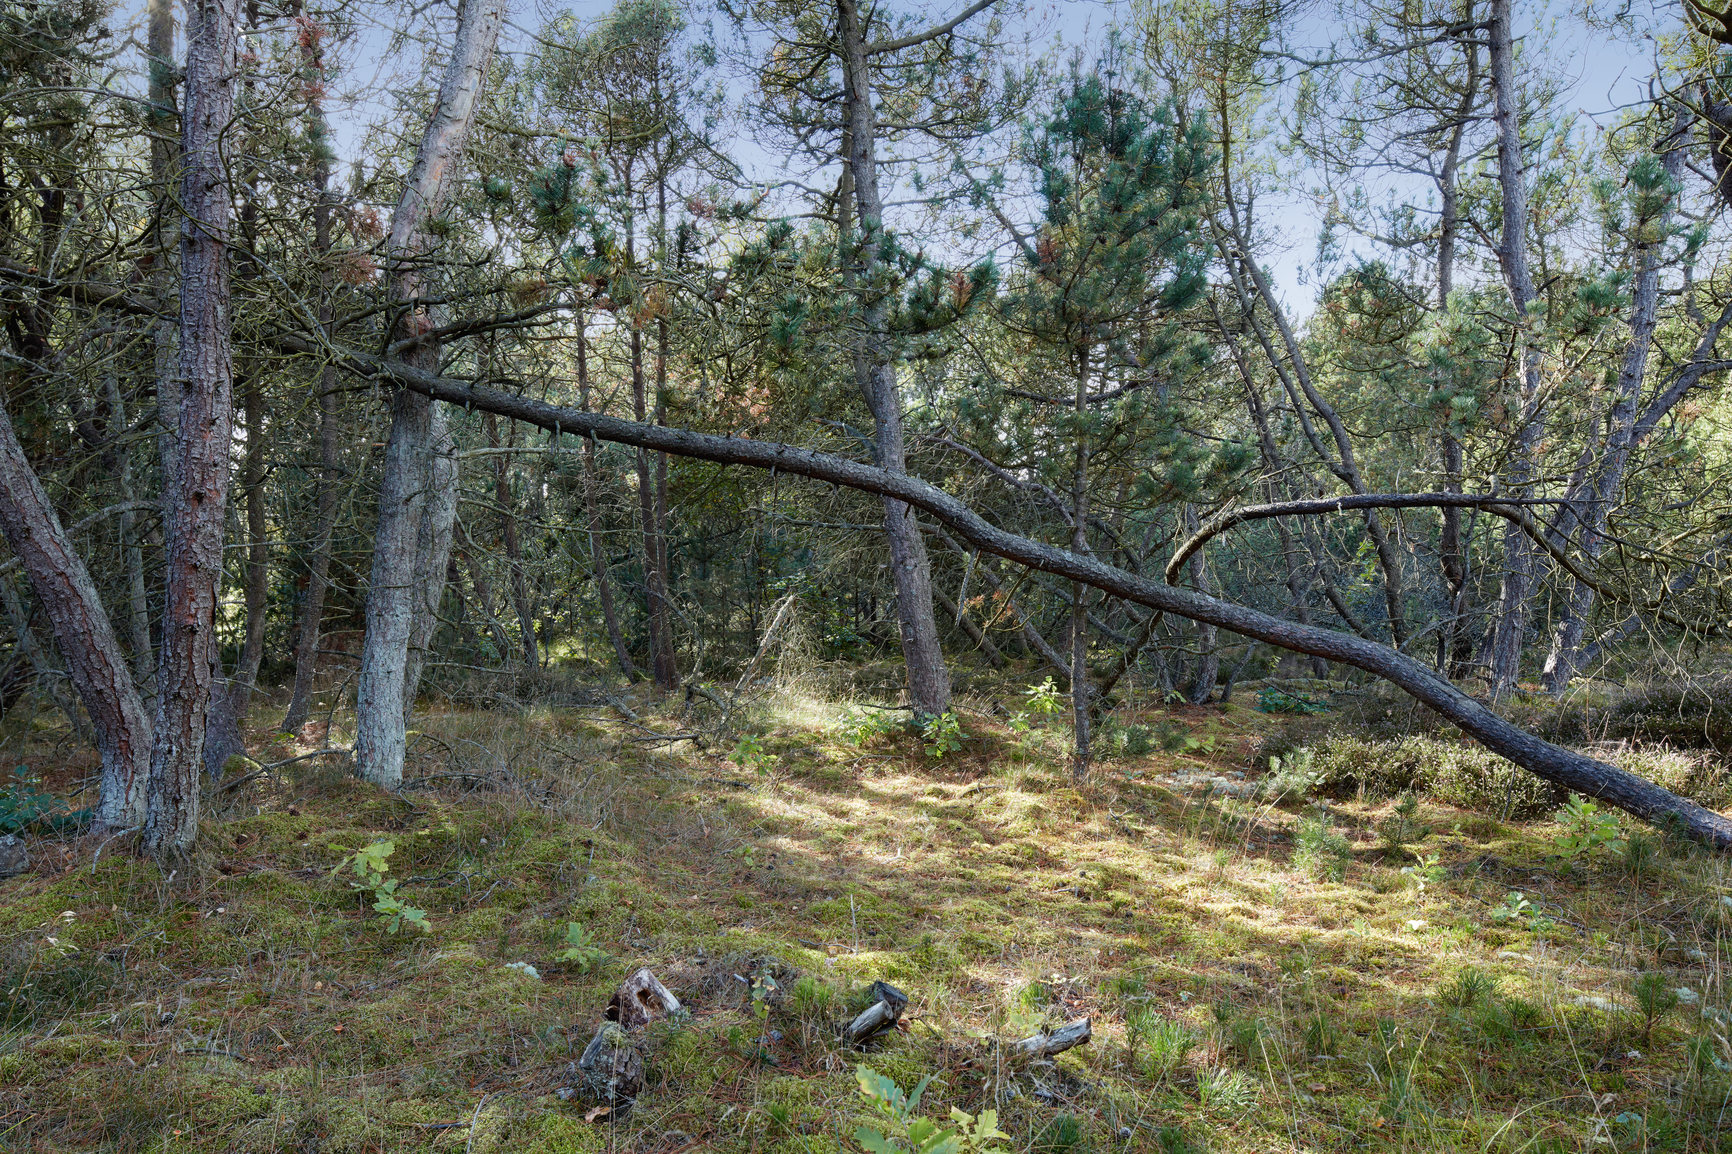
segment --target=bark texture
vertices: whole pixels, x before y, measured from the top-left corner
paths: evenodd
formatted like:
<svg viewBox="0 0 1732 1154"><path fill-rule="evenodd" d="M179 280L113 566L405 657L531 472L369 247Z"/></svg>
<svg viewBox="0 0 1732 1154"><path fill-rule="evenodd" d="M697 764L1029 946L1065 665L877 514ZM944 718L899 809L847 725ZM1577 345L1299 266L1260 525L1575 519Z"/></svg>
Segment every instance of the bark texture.
<svg viewBox="0 0 1732 1154"><path fill-rule="evenodd" d="M63 529L46 492L21 448L8 415L0 408L0 530L28 576L66 662L68 675L90 717L102 765L96 820L98 827L114 831L141 824L151 742L151 723L94 584L73 543Z"/></svg>
<svg viewBox="0 0 1732 1154"><path fill-rule="evenodd" d="M194 0L189 5L182 139L179 359L179 403L172 461L164 482L166 582L155 723L143 847L160 858L182 855L196 837L202 757L212 686L211 650L222 561L232 427L233 377L228 256L231 203L229 165L221 146L234 118L237 74L238 8L235 0Z"/></svg>
<svg viewBox="0 0 1732 1154"><path fill-rule="evenodd" d="M1533 329L1536 319L1531 314L1536 295L1527 257L1527 196L1520 129L1519 97L1515 82L1511 0L1492 0L1487 31L1497 144L1497 162L1502 211L1498 256L1512 310L1520 385L1514 454L1505 471L1506 486L1513 496L1526 496L1534 477L1534 456L1544 432L1540 355ZM1515 688L1525 644L1531 598L1536 579L1537 559L1530 539L1512 524L1504 532L1504 571L1489 655L1492 697L1504 698Z"/></svg>
<svg viewBox="0 0 1732 1154"><path fill-rule="evenodd" d="M844 82L846 164L853 192L859 230L857 263L863 299L862 332L853 355L855 379L874 418L877 465L891 473L904 473L906 465L901 401L887 336L888 304L871 286L882 260L883 212L875 150L877 129L868 54L857 0L836 0ZM941 715L950 708L950 680L941 649L931 590L930 565L915 511L905 503L887 495L884 501L884 525L890 548L892 574L897 594L898 623L911 704L917 717Z"/></svg>
<svg viewBox="0 0 1732 1154"><path fill-rule="evenodd" d="M442 592L452 531L445 509L455 510L455 457L447 449L444 415L428 397L399 389L392 401L392 422L382 471L378 522L365 610L365 637L357 692L356 770L365 780L394 789L402 780L406 735L405 719L421 664L410 659L420 619L428 616L429 603L436 607L435 585ZM498 40L504 0L462 0L454 42L437 101L390 227L389 246L394 297L402 311L395 342L407 342L404 363L423 370L435 371L438 363L438 345L427 336L434 326L421 300L432 239L427 224L440 210L474 121L479 95ZM431 623L421 620L422 642L431 635Z"/></svg>

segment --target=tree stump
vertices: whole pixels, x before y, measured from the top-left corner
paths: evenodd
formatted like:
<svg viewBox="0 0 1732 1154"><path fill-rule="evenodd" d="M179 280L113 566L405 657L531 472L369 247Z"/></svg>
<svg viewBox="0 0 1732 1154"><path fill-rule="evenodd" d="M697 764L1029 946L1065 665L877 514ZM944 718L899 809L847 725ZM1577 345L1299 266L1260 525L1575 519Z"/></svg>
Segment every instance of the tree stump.
<svg viewBox="0 0 1732 1154"><path fill-rule="evenodd" d="M844 1032L844 1040L851 1045L859 1045L874 1036L896 1025L908 1000L907 995L894 986L882 981L875 981L871 992L876 996L874 1002L851 1022Z"/></svg>
<svg viewBox="0 0 1732 1154"><path fill-rule="evenodd" d="M583 1052L577 1064L578 1086L587 1096L600 1103L617 1109L630 1105L642 1089L644 1081L644 1061L634 1041L617 1023L605 1022L598 1030Z"/></svg>
<svg viewBox="0 0 1732 1154"><path fill-rule="evenodd" d="M0 836L0 878L10 877L24 872L29 868L30 858L26 843L22 837L12 834Z"/></svg>
<svg viewBox="0 0 1732 1154"><path fill-rule="evenodd" d="M681 1003L659 980L649 968L641 968L622 983L610 999L605 1014L607 1020L618 1024L622 1029L633 1030L681 1011Z"/></svg>

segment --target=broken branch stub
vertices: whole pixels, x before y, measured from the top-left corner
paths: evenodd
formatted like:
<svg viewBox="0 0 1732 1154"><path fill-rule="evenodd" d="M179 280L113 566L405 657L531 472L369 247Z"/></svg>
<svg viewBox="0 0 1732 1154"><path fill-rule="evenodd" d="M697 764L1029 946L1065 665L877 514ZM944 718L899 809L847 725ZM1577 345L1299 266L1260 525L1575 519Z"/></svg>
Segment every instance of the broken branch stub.
<svg viewBox="0 0 1732 1154"><path fill-rule="evenodd" d="M876 999L850 1023L844 1034L845 1040L850 1044L858 1045L879 1033L895 1026L908 1002L907 995L894 986L882 981L875 981L871 991Z"/></svg>
<svg viewBox="0 0 1732 1154"><path fill-rule="evenodd" d="M1085 1017L1068 1023L1056 1030L1049 1032L1045 1031L1015 1043L1014 1047L1025 1054L1037 1058L1048 1058L1079 1045L1088 1043L1092 1038L1091 1018Z"/></svg>
<svg viewBox="0 0 1732 1154"><path fill-rule="evenodd" d="M677 1013L681 1010L681 1003L659 980L648 967L641 968L624 981L611 998L605 1013L606 1019L627 1030L635 1029Z"/></svg>

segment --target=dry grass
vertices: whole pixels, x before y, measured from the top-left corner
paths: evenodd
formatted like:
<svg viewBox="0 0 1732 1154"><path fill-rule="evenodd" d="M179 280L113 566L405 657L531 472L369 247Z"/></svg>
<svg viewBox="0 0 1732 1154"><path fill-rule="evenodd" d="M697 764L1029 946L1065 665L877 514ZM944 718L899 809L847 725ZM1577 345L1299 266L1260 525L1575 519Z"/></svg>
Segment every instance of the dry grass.
<svg viewBox="0 0 1732 1154"><path fill-rule="evenodd" d="M1244 707L1155 709L1125 720L1191 736L1190 749L1110 762L1081 788L1066 780L1058 735L1014 736L971 699L965 752L933 760L911 736L843 737L837 708L785 684L749 720L764 755L742 767L720 750L632 741L646 735L607 710L434 711L411 748L417 788L393 798L307 762L238 789L204 831L198 867L169 879L111 845L38 843L34 872L0 884L0 962L8 994L0 1035L0 1142L15 1150L264 1151L839 1151L864 1115L837 1031L876 977L910 992L909 1026L863 1057L907 1085L931 1073L930 1109L998 1107L1018 1150L1708 1151L1730 1146L1724 974L1732 908L1724 860L1654 844L1639 868L1611 851L1560 859L1555 828L1427 803L1418 816L1432 831L1403 851L1379 842L1391 801L1336 799L1321 820L1306 797L1269 798L1254 753L1284 723ZM638 964L653 965L694 1014L653 1038L648 1091L628 1118L584 1123L584 1107L555 1096L617 980ZM345 852L390 837L404 897L429 911L432 933L390 935L333 869ZM1095 1017L1094 1043L1037 1069L1011 1060L998 1043L1084 1012ZM1347 840L1342 871L1295 865L1294 834L1308 817ZM610 959L588 974L555 963L567 922L587 926ZM1646 970L1699 999L1652 1014L1633 991ZM262 709L254 754L269 762L315 747L271 738ZM634 701L648 728L678 732L674 708ZM1498 921L1512 890L1529 906ZM754 984L770 1006L766 1021L752 1012Z"/></svg>

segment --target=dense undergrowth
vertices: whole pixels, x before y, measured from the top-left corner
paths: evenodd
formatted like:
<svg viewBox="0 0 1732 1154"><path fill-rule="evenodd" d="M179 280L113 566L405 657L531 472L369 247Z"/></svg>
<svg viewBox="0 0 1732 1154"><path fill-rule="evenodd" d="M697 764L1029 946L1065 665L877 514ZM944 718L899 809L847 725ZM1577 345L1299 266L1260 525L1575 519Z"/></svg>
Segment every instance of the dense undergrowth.
<svg viewBox="0 0 1732 1154"><path fill-rule="evenodd" d="M839 1151L876 1115L857 1090L860 1061L907 1088L930 1074L922 1114L995 1109L1009 1149L1036 1151L1702 1151L1732 1148L1726 977L1732 908L1727 862L1578 805L1556 820L1560 800L1510 768L1367 699L1328 712L1272 715L1244 705L1146 708L1114 719L1111 760L1080 788L1066 777L1063 734L1016 685L976 688L950 737L906 734L864 712L783 691L722 742L658 741L689 730L677 704L630 697L631 723L614 708L434 709L412 740L411 789L389 797L318 758L288 765L221 792L192 866L169 877L114 845L50 834L33 840L33 870L0 884L0 1144L19 1150L258 1151ZM624 1117L558 1095L618 980L643 963L655 968L691 1013L652 1029L647 1091ZM1613 733L1619 704L1602 703L1599 730L1577 732L1722 805L1722 749L1654 745L1676 733ZM835 1037L877 978L911 995L906 1029L851 1053ZM1013 1057L1002 1043L1087 1013L1094 1042L1038 1067ZM348 857L386 840L393 896L428 919L393 932ZM268 703L253 716L252 755L267 765L322 747L325 734L277 737ZM66 796L83 767L25 734L43 787Z"/></svg>

